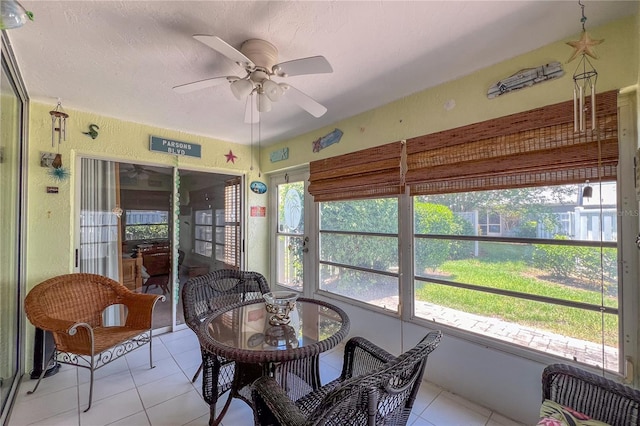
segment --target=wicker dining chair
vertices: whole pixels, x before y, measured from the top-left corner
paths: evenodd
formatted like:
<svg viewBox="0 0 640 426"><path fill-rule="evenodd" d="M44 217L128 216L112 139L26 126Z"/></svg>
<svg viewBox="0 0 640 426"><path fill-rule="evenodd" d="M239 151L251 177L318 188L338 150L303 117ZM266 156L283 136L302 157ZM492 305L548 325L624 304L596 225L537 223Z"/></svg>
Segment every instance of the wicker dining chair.
<svg viewBox="0 0 640 426"><path fill-rule="evenodd" d="M285 390L271 377L262 377L254 382L253 394L254 410L256 424L265 425L351 425L406 425L420 385L422 381L428 355L437 347L442 337L441 331L431 331L415 347L397 357L387 352L364 338L358 337L351 338L345 345L343 370L340 377L294 402L287 395Z"/></svg>
<svg viewBox="0 0 640 426"><path fill-rule="evenodd" d="M148 343L150 368L153 368L152 349L152 320L154 307L159 300L165 300L164 296L134 293L120 283L104 276L85 273L74 273L54 277L40 283L30 290L24 302L26 316L34 326L51 333L55 344L55 349L47 362L47 366L54 361L90 369L89 401L85 413L91 406L93 393L94 371L125 355L129 352ZM109 326L103 324L103 313L107 307L120 304L126 306L126 318L123 325ZM43 368L34 389L29 394L36 391L48 368Z"/></svg>
<svg viewBox="0 0 640 426"><path fill-rule="evenodd" d="M203 320L221 307L247 300L262 299L262 295L270 291L269 285L264 276L257 272L243 271L232 269L223 269L190 279L183 285L182 292L183 311L186 324L197 334L198 328ZM203 373L202 386L203 399L210 405L211 419L215 418L215 406L220 395L229 390L234 376L235 362L213 354L201 347L202 363L192 378L192 382L196 381L199 374Z"/></svg>
<svg viewBox="0 0 640 426"><path fill-rule="evenodd" d="M567 364L551 364L544 369L542 375L542 401L549 400L588 416L590 418L614 426L640 426L640 390L622 384L615 381Z"/></svg>

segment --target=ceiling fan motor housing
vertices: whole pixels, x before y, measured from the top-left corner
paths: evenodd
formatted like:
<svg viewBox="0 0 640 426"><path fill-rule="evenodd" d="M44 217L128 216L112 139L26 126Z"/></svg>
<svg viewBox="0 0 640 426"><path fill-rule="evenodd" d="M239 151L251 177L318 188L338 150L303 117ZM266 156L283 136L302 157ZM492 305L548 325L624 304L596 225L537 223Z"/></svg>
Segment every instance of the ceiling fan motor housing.
<svg viewBox="0 0 640 426"><path fill-rule="evenodd" d="M241 45L240 51L255 64L258 69L266 74L262 79L267 78L273 67L277 62L278 56L278 52L276 47L267 41L259 39L249 39ZM252 75L252 80L254 80Z"/></svg>

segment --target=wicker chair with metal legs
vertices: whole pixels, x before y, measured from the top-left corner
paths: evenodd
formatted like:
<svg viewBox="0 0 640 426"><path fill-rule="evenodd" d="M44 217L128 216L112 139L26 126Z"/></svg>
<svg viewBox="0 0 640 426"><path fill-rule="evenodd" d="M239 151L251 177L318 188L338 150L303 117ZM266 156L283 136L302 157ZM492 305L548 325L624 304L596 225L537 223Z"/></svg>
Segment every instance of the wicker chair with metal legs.
<svg viewBox="0 0 640 426"><path fill-rule="evenodd" d="M257 425L351 425L406 425L420 385L422 381L428 355L438 346L442 336L440 331L434 331L429 333L413 348L397 357L390 354L364 338L356 337L350 339L345 346L343 370L339 378L310 393L294 402L287 395L277 381L270 377L262 377L254 383L253 394L254 410Z"/></svg>
<svg viewBox="0 0 640 426"><path fill-rule="evenodd" d="M220 307L247 300L262 299L262 295L270 291L269 285L264 276L256 272L244 271L232 269L223 269L190 279L183 285L182 292L183 311L186 324L196 333L202 321ZM196 381L201 371L203 375L202 384L203 399L210 405L210 418L215 420L216 403L220 396L229 390L234 377L235 362L213 354L201 347L202 363L192 378L192 382Z"/></svg>
<svg viewBox="0 0 640 426"><path fill-rule="evenodd" d="M91 408L93 392L94 371L121 357L143 345L149 344L149 354L150 368L154 368L152 358L152 319L154 307L158 300L164 300L164 296L133 293L122 284L107 277L84 273L75 273L55 277L44 281L34 287L25 298L25 313L34 326L51 333L56 347L46 365L54 361L89 369L90 373L89 402L85 412ZM126 318L123 325L111 326L103 326L103 312L107 307L120 304L126 306ZM43 368L37 383L31 393L36 391L48 368Z"/></svg>

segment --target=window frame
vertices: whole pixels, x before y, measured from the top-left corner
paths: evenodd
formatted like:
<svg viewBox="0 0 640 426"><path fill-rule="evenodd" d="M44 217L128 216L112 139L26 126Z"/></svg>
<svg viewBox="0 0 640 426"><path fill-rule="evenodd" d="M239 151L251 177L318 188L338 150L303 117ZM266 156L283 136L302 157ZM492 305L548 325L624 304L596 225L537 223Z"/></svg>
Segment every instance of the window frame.
<svg viewBox="0 0 640 426"><path fill-rule="evenodd" d="M126 209L124 213L125 218L123 228L123 241L128 243L140 241L168 241L170 238L171 214L169 210L166 211L158 209ZM141 239L139 238L127 239L127 229L130 227L146 227L153 226L155 225L166 226L166 236L158 236L150 238L145 238ZM128 223L129 217L134 212L147 212L151 213L160 212L166 214L166 222L156 223L148 223L130 224Z"/></svg>
<svg viewBox="0 0 640 426"><path fill-rule="evenodd" d="M317 220L315 220L317 231L317 255L314 257L317 259L316 290L320 293L330 295L329 297L337 298L351 303L355 303L366 308L399 316L402 311L402 293L401 266L402 256L400 252L400 228L401 224L400 215L400 200L396 197L377 197L373 199L396 199L396 209L398 218L397 233L372 232L360 231L330 230L323 230L321 227L321 204L336 202L363 201L361 200L341 200L321 202L317 203L315 211ZM395 272L359 266L345 263L326 260L322 260L321 251L321 241L323 235L341 235L367 237L395 238L397 243L398 250L397 259L397 264L398 270ZM321 274L323 269L323 265L355 271L383 276L391 277L397 280L397 292L398 302L397 309L392 309L374 304L322 288L321 283Z"/></svg>
<svg viewBox="0 0 640 426"><path fill-rule="evenodd" d="M193 246L194 254L204 257L208 259L212 259L215 254L213 240L215 237L213 230L213 224L214 218L213 209L210 207L206 208L193 208L193 221L194 225L193 240ZM199 227L210 228L211 241L209 240L198 238L198 234L197 230ZM204 243L205 247L208 242L210 246L211 254L209 255L198 252L198 242ZM198 223L198 219L201 213L205 215L208 213L212 223Z"/></svg>

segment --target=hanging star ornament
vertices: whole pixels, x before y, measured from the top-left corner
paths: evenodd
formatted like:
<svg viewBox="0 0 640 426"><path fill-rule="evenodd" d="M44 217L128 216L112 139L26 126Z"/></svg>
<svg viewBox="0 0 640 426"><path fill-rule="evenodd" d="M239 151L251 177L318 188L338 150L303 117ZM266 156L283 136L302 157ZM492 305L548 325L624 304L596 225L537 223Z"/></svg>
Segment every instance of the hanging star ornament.
<svg viewBox="0 0 640 426"><path fill-rule="evenodd" d="M588 33L583 29L580 40L567 42L567 44L575 49L572 55L568 60L570 62L580 55L587 55L595 59L598 59L598 55L595 51L594 47L602 43L605 39L598 40L592 39Z"/></svg>
<svg viewBox="0 0 640 426"><path fill-rule="evenodd" d="M231 162L235 164L235 159L239 158L235 155L234 155L232 151L230 150L228 154L225 154L226 160L227 158L227 163L231 161Z"/></svg>

